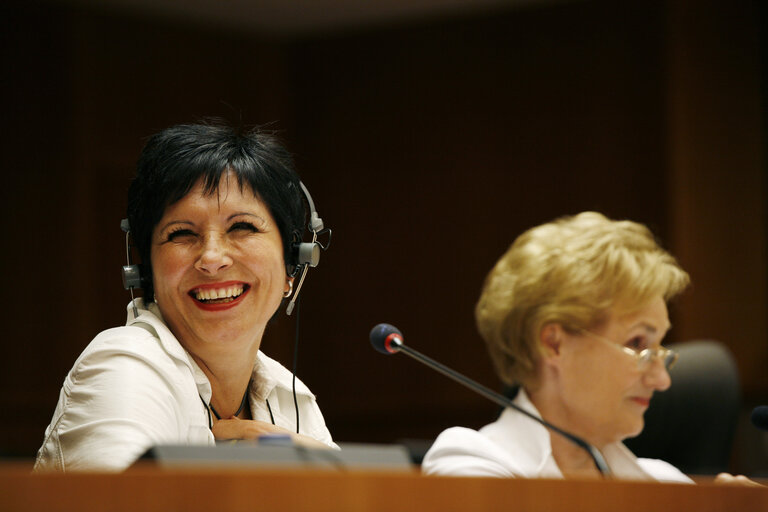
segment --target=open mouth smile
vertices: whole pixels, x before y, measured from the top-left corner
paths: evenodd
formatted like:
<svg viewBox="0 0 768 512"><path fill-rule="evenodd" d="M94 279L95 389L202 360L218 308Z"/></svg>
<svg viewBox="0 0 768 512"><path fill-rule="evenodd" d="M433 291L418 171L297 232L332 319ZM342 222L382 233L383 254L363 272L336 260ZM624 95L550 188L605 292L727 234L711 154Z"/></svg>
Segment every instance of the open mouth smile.
<svg viewBox="0 0 768 512"><path fill-rule="evenodd" d="M199 287L191 290L187 293L193 299L197 305L206 309L219 309L222 307L233 306L250 290L250 285L240 282L236 283L223 283L210 286Z"/></svg>

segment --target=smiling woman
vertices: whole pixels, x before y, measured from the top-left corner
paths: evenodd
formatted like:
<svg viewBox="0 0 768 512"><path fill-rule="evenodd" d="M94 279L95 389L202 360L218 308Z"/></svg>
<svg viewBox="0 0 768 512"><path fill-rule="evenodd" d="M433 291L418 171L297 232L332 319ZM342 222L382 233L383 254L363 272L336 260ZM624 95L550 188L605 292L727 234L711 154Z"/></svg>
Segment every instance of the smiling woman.
<svg viewBox="0 0 768 512"><path fill-rule="evenodd" d="M168 129L150 138L139 159L137 175L129 191L128 222L142 260L141 271L144 296L129 304L127 326L104 331L89 344L64 381L57 407L36 461L36 470L124 469L151 446L159 444L214 444L217 439L253 439L271 433L290 435L297 444L335 447L312 393L285 368L259 351L266 325L293 290L294 277L301 269L296 248L305 219L303 192L289 155L270 135L256 130L241 132L222 125L182 125Z"/></svg>
<svg viewBox="0 0 768 512"><path fill-rule="evenodd" d="M287 277L280 232L267 207L250 189L240 187L232 171L223 175L216 193L206 194L201 183L194 187L186 196L167 208L152 236L151 258L153 270L155 299L168 326L204 370L215 361L217 354L233 351L251 360L255 358L266 323L277 309L285 293L289 291L293 277ZM232 375L227 369L223 374Z"/></svg>

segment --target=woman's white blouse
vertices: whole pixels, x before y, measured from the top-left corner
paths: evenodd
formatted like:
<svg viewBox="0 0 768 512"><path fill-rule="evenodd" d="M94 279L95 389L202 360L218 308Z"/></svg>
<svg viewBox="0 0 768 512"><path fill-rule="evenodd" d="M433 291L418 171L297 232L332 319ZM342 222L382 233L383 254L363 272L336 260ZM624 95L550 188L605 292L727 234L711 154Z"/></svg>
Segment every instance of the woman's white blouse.
<svg viewBox="0 0 768 512"><path fill-rule="evenodd" d="M424 458L422 465L422 472L432 475L506 477L545 478L564 478L552 454L550 433L544 426L508 407L495 422L485 426L478 431L460 427L449 428L440 434ZM621 443L616 443L603 448L602 453L615 478L637 480L653 480L669 482L692 483L692 480L672 465L658 459L638 459ZM540 417L524 390L520 389L514 401L519 406Z"/></svg>
<svg viewBox="0 0 768 512"><path fill-rule="evenodd" d="M130 465L150 447L161 444L194 444L213 445L215 441L209 427L208 411L203 402L210 403L211 387L206 376L165 325L155 303L145 308L137 298L139 315L134 319L133 308L129 304L127 325L102 332L88 345L65 378L51 423L46 429L44 442L37 455L35 470L122 470ZM295 432L296 422L292 388L292 373L259 351L253 370L253 384L249 392L249 401L254 419L271 422L267 401L278 426ZM297 378L296 389L300 418L301 433L335 447L313 394Z"/></svg>

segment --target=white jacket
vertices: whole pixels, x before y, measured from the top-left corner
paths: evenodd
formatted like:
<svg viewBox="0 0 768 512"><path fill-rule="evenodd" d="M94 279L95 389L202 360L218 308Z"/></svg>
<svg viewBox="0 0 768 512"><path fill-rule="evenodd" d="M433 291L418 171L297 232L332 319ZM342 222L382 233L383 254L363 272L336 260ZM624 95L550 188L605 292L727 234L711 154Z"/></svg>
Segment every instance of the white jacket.
<svg viewBox="0 0 768 512"><path fill-rule="evenodd" d="M506 408L497 421L482 428L478 431L460 427L449 428L440 434L424 458L422 465L422 472L432 475L506 477L545 478L564 478L552 454L549 430L538 423L511 408ZM693 481L673 466L663 461L654 459L638 459L621 443L616 443L603 448L602 453L615 478L624 479L691 483ZM539 417L541 417L524 390L521 388L513 402L517 405Z"/></svg>
<svg viewBox="0 0 768 512"><path fill-rule="evenodd" d="M133 308L129 304L127 325L102 332L90 343L77 360L64 381L57 406L36 459L35 470L123 470L152 446L160 444L215 444L205 403L211 400L211 386L206 376L166 326L156 305L152 302L147 309L138 298L139 316L134 319ZM254 419L271 422L267 399L277 425L295 432L296 422L292 388L292 373L259 351L253 370L253 383L249 390L249 401ZM333 446L332 440L314 396L297 378L296 387L301 433Z"/></svg>

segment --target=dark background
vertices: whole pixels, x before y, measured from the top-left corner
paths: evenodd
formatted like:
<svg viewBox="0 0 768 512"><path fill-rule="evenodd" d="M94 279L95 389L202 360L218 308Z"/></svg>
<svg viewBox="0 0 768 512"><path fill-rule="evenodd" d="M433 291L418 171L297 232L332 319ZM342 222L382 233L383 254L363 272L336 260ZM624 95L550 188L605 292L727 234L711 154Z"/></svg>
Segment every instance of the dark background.
<svg viewBox="0 0 768 512"><path fill-rule="evenodd" d="M403 356L386 358L372 351L367 340L370 327L383 320L400 326L409 344L489 386L499 386L474 326L473 309L484 276L512 240L527 227L587 209L648 224L691 274L694 285L672 308L671 342L714 337L733 350L742 376L744 410L731 470L748 474L766 469L765 440L745 419L752 406L768 403L765 120L765 13L758 2L721 0L524 2L484 8L282 31L262 30L127 9L110 10L64 2L7 1L0 6L2 49L2 257L0 411L0 455L33 458L54 409L62 380L79 353L100 330L124 323L128 294L122 288L118 271L124 260L124 238L119 226L136 158L148 135L170 125L215 116L278 129L334 238L331 248L308 277L302 299L299 375L314 390L336 441L390 442L405 438L431 439L449 425L480 426L492 420L496 407ZM262 349L290 367L294 320L281 316L268 331Z"/></svg>

